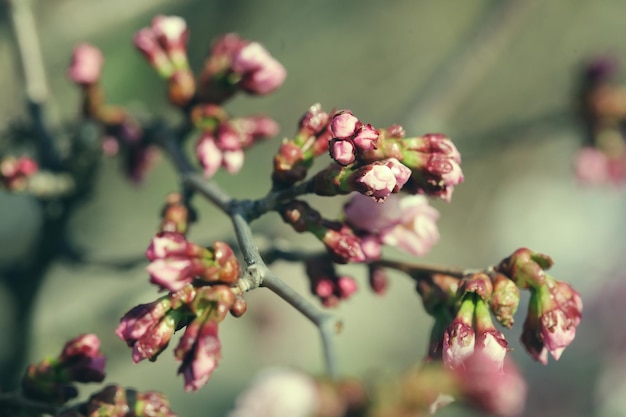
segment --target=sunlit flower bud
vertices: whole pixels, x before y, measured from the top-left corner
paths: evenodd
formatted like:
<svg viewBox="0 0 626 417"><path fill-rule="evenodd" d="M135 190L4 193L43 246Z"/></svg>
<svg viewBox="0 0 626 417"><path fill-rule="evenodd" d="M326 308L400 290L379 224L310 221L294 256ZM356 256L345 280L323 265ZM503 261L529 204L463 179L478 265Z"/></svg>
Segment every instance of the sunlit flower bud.
<svg viewBox="0 0 626 417"><path fill-rule="evenodd" d="M329 142L329 152L332 159L339 164L345 166L350 164L355 161L355 149L354 145L351 141L347 140L342 140L334 139Z"/></svg>
<svg viewBox="0 0 626 417"><path fill-rule="evenodd" d="M356 130L353 140L355 145L359 150L366 151L378 148L377 147L376 143L379 137L378 131L370 124L362 125Z"/></svg>
<svg viewBox="0 0 626 417"><path fill-rule="evenodd" d="M333 116L331 122L331 131L334 137L340 139L348 139L352 137L361 123L357 117L353 115L350 111L340 111Z"/></svg>
<svg viewBox="0 0 626 417"><path fill-rule="evenodd" d="M472 323L475 305L473 297L466 297L462 303L456 316L452 322L444 332L442 344L442 359L445 366L450 369L455 369L462 366L465 360L474 353L475 345L475 332Z"/></svg>
<svg viewBox="0 0 626 417"><path fill-rule="evenodd" d="M75 83L81 85L88 85L93 84L99 81L104 60L102 53L99 49L89 44L84 43L76 46L73 52L71 65L68 69L67 73L70 79Z"/></svg>
<svg viewBox="0 0 626 417"><path fill-rule="evenodd" d="M222 164L223 156L222 151L218 148L212 135L207 133L204 133L197 142L195 150L198 158L203 168L205 178L211 178L215 174Z"/></svg>

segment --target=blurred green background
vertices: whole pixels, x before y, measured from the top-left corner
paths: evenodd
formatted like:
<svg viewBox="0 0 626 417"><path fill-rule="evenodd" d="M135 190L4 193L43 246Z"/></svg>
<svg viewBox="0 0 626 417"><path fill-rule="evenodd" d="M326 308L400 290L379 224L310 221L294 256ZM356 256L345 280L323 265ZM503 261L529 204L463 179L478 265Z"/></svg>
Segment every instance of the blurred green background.
<svg viewBox="0 0 626 417"><path fill-rule="evenodd" d="M625 2L614 0L505 1L501 0L358 0L260 1L256 0L107 0L46 0L33 3L49 78L53 121L69 120L78 113L78 93L64 76L73 45L87 40L104 50L106 59L103 80L110 101L150 114L173 116L164 98L164 85L131 46L132 35L156 14L176 14L186 18L191 29L190 56L193 67L200 68L212 38L229 31L262 42L289 70L285 85L275 94L262 98L238 97L226 106L234 114L267 113L282 125L281 135L291 135L301 114L316 101L326 108L348 108L377 127L401 122L410 136L439 130L448 134L462 151L465 182L456 190L451 204L434 202L440 212L441 241L424 261L471 267L491 265L523 245L550 255L556 260L552 275L572 283L580 290L587 309L576 340L559 361L544 367L527 358L519 341L526 300L519 309L517 327L507 335L530 386L526 416L626 416L626 364L619 361L619 350L608 349L608 334L626 332L617 318L607 326L605 317L622 317L624 307L601 302L608 284L616 291L625 277L626 198L624 190L613 187L581 188L574 179L571 163L584 135L575 113L576 84L582 63L591 56L608 53L626 57L624 29ZM179 416L223 416L252 375L265 366L289 365L313 372L322 372L321 345L314 326L265 289L250 293L248 314L237 320L230 318L221 326L223 360L208 385L196 393L185 394L169 350L155 363L131 364L129 350L112 332L122 314L132 306L156 297L141 264L129 271L114 270L102 264L141 256L159 223L158 213L165 194L177 189L177 179L164 159L139 187L125 181L115 160L104 160L93 198L81 207L71 221L71 237L94 263L83 265L54 262L37 300L29 357L33 360L58 352L64 341L82 332L97 332L109 357L108 380L141 389L167 392ZM382 371L400 371L424 356L430 322L409 279L394 274L389 294L379 299L366 289L364 268L346 268L363 283L360 293L337 309L346 326L337 343L341 369L347 374L366 376ZM1 193L0 198L0 262L38 262L30 256L39 232L40 208L26 197ZM20 70L5 8L0 27L0 127L25 116ZM260 197L268 190L271 160L278 138L259 145L248 153L246 166L239 175L217 174L217 181L237 197ZM200 242L230 238L230 223L207 203L199 203L200 222L190 236ZM273 214L253 224L256 233L285 238L297 247L317 248L311 238L293 235ZM0 284L0 335L0 355L6 352L12 330L12 302ZM276 273L306 295L308 288L299 265L275 264ZM338 212L341 201L315 200L328 213ZM405 255L390 250L388 255L399 259Z"/></svg>

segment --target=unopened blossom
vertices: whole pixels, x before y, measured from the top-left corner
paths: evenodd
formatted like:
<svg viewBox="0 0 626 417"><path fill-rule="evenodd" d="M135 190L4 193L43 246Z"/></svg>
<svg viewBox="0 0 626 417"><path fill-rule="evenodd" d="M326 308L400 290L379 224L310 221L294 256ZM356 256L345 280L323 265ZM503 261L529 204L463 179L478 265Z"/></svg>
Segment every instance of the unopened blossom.
<svg viewBox="0 0 626 417"><path fill-rule="evenodd" d="M231 67L232 71L241 77L240 86L247 92L253 94L267 94L277 89L284 81L286 77L286 69L259 43L255 42L251 42L236 52L233 57Z"/></svg>
<svg viewBox="0 0 626 417"><path fill-rule="evenodd" d="M362 124L356 131L352 140L357 148L363 151L367 151L377 148L376 143L379 137L378 131L370 124Z"/></svg>
<svg viewBox="0 0 626 417"><path fill-rule="evenodd" d="M136 33L133 39L133 42L136 48L142 53L158 74L164 78L168 78L173 74L175 69L167 53L158 40L156 33L150 28L143 28Z"/></svg>
<svg viewBox="0 0 626 417"><path fill-rule="evenodd" d="M520 297L520 293L518 288L512 280L500 273L495 273L492 279L493 281L493 291L490 300L490 306L498 322L507 328L511 328L514 322L514 314L516 313L519 303Z"/></svg>
<svg viewBox="0 0 626 417"><path fill-rule="evenodd" d="M370 287L375 294L380 295L384 295L386 292L389 285L389 278L384 268L374 266L373 267L371 263L368 267L368 280Z"/></svg>
<svg viewBox="0 0 626 417"><path fill-rule="evenodd" d="M443 334L442 349L442 358L444 366L450 369L455 369L462 366L464 361L474 353L476 336L473 325L474 301L472 297L468 297L462 303L456 316Z"/></svg>
<svg viewBox="0 0 626 417"><path fill-rule="evenodd" d="M0 161L0 181L8 190L15 191L23 190L27 185L27 178L37 172L39 168L36 161L28 157L23 157L18 158L8 157Z"/></svg>
<svg viewBox="0 0 626 417"><path fill-rule="evenodd" d="M305 261L305 271L310 283L311 292L319 298L324 306L329 307L335 307L342 300L348 299L358 288L356 281L352 277L346 276L341 276L337 273L335 265L331 257L327 254L323 254L315 257L310 258Z"/></svg>
<svg viewBox="0 0 626 417"><path fill-rule="evenodd" d="M396 247L417 256L424 256L439 239L439 234L436 224L439 215L436 209L430 206L425 196L406 196L390 195L384 203L378 203L367 197L355 193L344 208L347 222L357 229L379 237L382 242L388 245Z"/></svg>
<svg viewBox="0 0 626 417"><path fill-rule="evenodd" d="M205 178L211 178L215 174L222 164L223 158L222 151L218 148L213 136L209 134L203 134L198 141L195 148L199 161L203 168Z"/></svg>
<svg viewBox="0 0 626 417"><path fill-rule="evenodd" d="M371 197L377 202L381 202L387 198L394 190L397 186L396 176L390 167L383 162L366 165L359 169L358 173L355 177L355 181L356 190L362 194Z"/></svg>
<svg viewBox="0 0 626 417"><path fill-rule="evenodd" d="M221 355L221 343L218 336L218 323L214 320L210 320L203 322L198 318L188 325L175 350L175 355L178 360L182 362L177 373L183 374L185 391L197 390L208 381L212 373L216 368Z"/></svg>
<svg viewBox="0 0 626 417"><path fill-rule="evenodd" d="M91 44L83 43L76 46L73 51L72 60L67 72L68 76L74 83L85 86L93 84L99 81L104 60L102 52Z"/></svg>
<svg viewBox="0 0 626 417"><path fill-rule="evenodd" d="M605 153L598 149L593 147L583 147L578 153L574 162L576 176L579 182L586 185L597 185L607 183L609 179L609 160Z"/></svg>
<svg viewBox="0 0 626 417"><path fill-rule="evenodd" d="M229 174L235 174L239 172L243 166L245 157L243 149L236 149L238 150L227 151L223 151L222 156L222 165Z"/></svg>
<svg viewBox="0 0 626 417"><path fill-rule="evenodd" d="M495 365L489 356L482 351L477 351L465 359L462 366L455 368L454 375L458 378L460 395L461 399L469 405L483 412L500 417L516 417L522 413L525 405L527 388L524 379L512 361L505 360L503 366Z"/></svg>
<svg viewBox="0 0 626 417"><path fill-rule="evenodd" d="M332 118L330 127L334 137L340 139L345 139L352 138L361 123L358 118L349 111L344 110L336 113Z"/></svg>
<svg viewBox="0 0 626 417"><path fill-rule="evenodd" d="M275 368L263 371L253 380L250 387L237 398L234 410L229 413L228 417L308 417L316 414L319 396L316 382L309 376L295 370Z"/></svg>
<svg viewBox="0 0 626 417"><path fill-rule="evenodd" d="M351 164L356 160L355 153L355 148L352 142L347 140L333 139L329 144L329 150L330 154L334 161L341 165L345 166Z"/></svg>
<svg viewBox="0 0 626 417"><path fill-rule="evenodd" d="M491 319L490 313L486 301L481 298L476 301L475 312L475 325L476 333L475 346L474 351L482 353L485 359L491 361L496 368L503 369L505 357L508 350L508 343L502 333L496 329Z"/></svg>
<svg viewBox="0 0 626 417"><path fill-rule="evenodd" d="M169 16L159 15L153 18L151 28L155 35L159 43L169 56L174 66L178 69L186 69L188 65L186 50L189 33L185 20L178 16Z"/></svg>
<svg viewBox="0 0 626 417"><path fill-rule="evenodd" d="M66 343L59 358L60 365L71 381L82 382L101 382L105 376L106 357L100 351L100 341L95 334L84 334Z"/></svg>
<svg viewBox="0 0 626 417"><path fill-rule="evenodd" d="M575 337L577 327L580 323L582 315L582 302L578 293L567 284L561 283L546 275L546 282L538 288L531 290L531 298L529 302L528 314L524 323L521 340L532 358L546 365L548 360L548 354L552 355L554 359L558 360L566 347L572 342Z"/></svg>

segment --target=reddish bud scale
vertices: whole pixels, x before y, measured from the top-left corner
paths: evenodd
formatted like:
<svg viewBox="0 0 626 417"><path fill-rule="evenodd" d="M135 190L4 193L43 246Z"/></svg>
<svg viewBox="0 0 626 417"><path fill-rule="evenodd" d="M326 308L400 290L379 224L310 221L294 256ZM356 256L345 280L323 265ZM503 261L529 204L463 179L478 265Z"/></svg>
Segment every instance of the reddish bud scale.
<svg viewBox="0 0 626 417"><path fill-rule="evenodd" d="M519 290L515 283L503 274L497 273L492 277L493 285L493 292L490 301L490 307L494 314L497 321L504 326L508 328L512 328L514 321L514 315L517 310L519 304L520 296Z"/></svg>
<svg viewBox="0 0 626 417"><path fill-rule="evenodd" d="M464 297L468 293L472 293L476 294L484 300L490 299L493 291L493 286L490 278L484 273L479 273L475 274L472 274L463 278L460 283L458 293L460 298Z"/></svg>
<svg viewBox="0 0 626 417"><path fill-rule="evenodd" d="M528 288L537 288L543 285L545 281L545 270L549 269L554 262L549 256L538 253L526 248L520 248L514 252L510 257L503 259L496 268L497 271L502 273L514 281L517 286L523 289Z"/></svg>
<svg viewBox="0 0 626 417"><path fill-rule="evenodd" d="M322 223L323 220L320 213L314 209L306 202L298 200L295 200L280 208L280 214L284 222L290 224L296 232L302 233L303 232L310 231L314 227L319 227Z"/></svg>
<svg viewBox="0 0 626 417"><path fill-rule="evenodd" d="M184 109L192 100L196 91L195 79L192 72L188 70L177 70L168 78L168 97L171 104Z"/></svg>

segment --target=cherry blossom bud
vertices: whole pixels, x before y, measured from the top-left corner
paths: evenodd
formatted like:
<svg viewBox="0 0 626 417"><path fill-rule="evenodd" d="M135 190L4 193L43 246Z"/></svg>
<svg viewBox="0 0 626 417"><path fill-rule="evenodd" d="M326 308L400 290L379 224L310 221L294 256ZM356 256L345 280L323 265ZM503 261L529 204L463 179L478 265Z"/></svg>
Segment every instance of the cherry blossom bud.
<svg viewBox="0 0 626 417"><path fill-rule="evenodd" d="M211 134L204 133L197 142L195 150L199 160L204 170L204 176L208 179L214 175L222 164L223 158L222 152L216 145L214 138Z"/></svg>
<svg viewBox="0 0 626 417"><path fill-rule="evenodd" d="M208 264L200 274L199 278L208 282L219 282L232 284L239 279L241 271L241 266L232 249L227 243L219 241L215 241L211 251L212 253L213 261Z"/></svg>
<svg viewBox="0 0 626 417"><path fill-rule="evenodd" d="M148 61L155 69L162 78L169 78L174 72L174 67L165 50L161 46L154 31L150 28L143 28L135 34L133 41L136 48L145 56Z"/></svg>
<svg viewBox="0 0 626 417"><path fill-rule="evenodd" d="M272 173L272 181L275 186L283 187L291 185L305 178L309 169L301 163L303 160L304 155L301 147L292 141L287 141L281 145L278 152L274 158L274 169Z"/></svg>
<svg viewBox="0 0 626 417"><path fill-rule="evenodd" d="M320 104L316 103L310 107L308 111L302 116L299 122L299 129L303 135L307 136L319 134L328 127L329 121L329 115L323 111Z"/></svg>
<svg viewBox="0 0 626 417"><path fill-rule="evenodd" d="M455 374L459 380L462 399L472 406L490 415L502 417L515 417L521 414L525 405L527 388L524 380L512 361L506 360L503 368L494 365L490 358L482 351L478 351L465 360L462 366L455 369Z"/></svg>
<svg viewBox="0 0 626 417"><path fill-rule="evenodd" d="M146 256L150 261L175 256L185 256L198 257L208 254L207 250L199 246L189 243L183 234L176 232L160 232L154 236L146 252Z"/></svg>
<svg viewBox="0 0 626 417"><path fill-rule="evenodd" d="M218 362L221 357L221 343L218 336L218 325L216 321L210 319L203 322L197 318L188 325L175 350L175 355L178 360L182 362L178 370L178 374L183 374L185 385L184 387L185 391L197 390L206 383L217 366Z"/></svg>
<svg viewBox="0 0 626 417"><path fill-rule="evenodd" d="M493 276L493 292L490 301L490 305L491 309L495 315L496 320L505 327L510 328L513 326L514 320L514 315L517 310L519 304L520 296L519 290L515 283L503 274L497 273Z"/></svg>
<svg viewBox="0 0 626 417"><path fill-rule="evenodd" d="M110 417L126 417L130 415L138 417L177 417L170 409L169 402L163 394L154 391L140 392L130 389L125 389L119 386L114 385L110 385L91 396L80 410L84 409L85 415L89 417L105 416ZM78 417L72 414L67 417Z"/></svg>
<svg viewBox="0 0 626 417"><path fill-rule="evenodd" d="M357 285L353 278L346 276L338 276L331 255L326 254L307 259L305 263L306 269L306 273L310 281L311 292L319 298L325 307L333 307L337 306L340 300L348 299L357 289Z"/></svg>
<svg viewBox="0 0 626 417"><path fill-rule="evenodd" d="M235 317L241 317L247 310L247 304L246 300L242 297L238 296L235 300L231 308L230 309L230 313Z"/></svg>
<svg viewBox="0 0 626 417"><path fill-rule="evenodd" d="M164 395L158 392L152 391L148 391L146 392L137 392L135 395L136 401L134 405L134 415L138 417L176 417L176 414L173 413L170 408L170 403Z"/></svg>
<svg viewBox="0 0 626 417"><path fill-rule="evenodd" d="M483 353L485 358L491 361L499 369L503 369L504 361L508 348L508 343L502 333L496 329L492 321L490 313L486 302L482 299L477 299L475 306L475 326L476 332L475 351Z"/></svg>
<svg viewBox="0 0 626 417"><path fill-rule="evenodd" d="M451 140L443 134L437 133L428 133L419 138L414 139L419 142L414 145L410 145L412 149L425 153L432 154L441 154L446 156L453 160L459 165L461 162L461 154Z"/></svg>
<svg viewBox="0 0 626 417"><path fill-rule="evenodd" d="M411 170L395 158L390 158L385 160L386 166L390 168L396 180L396 185L392 191L395 193L399 192L409 179L411 175Z"/></svg>
<svg viewBox="0 0 626 417"><path fill-rule="evenodd" d="M343 299L349 298L352 294L356 292L358 288L356 281L352 278L347 276L342 276L338 278L337 284L339 291L339 297Z"/></svg>
<svg viewBox="0 0 626 417"><path fill-rule="evenodd" d="M390 138L400 139L405 137L405 132L404 128L400 125L395 124L390 126L386 129L386 135L389 139Z"/></svg>
<svg viewBox="0 0 626 417"><path fill-rule="evenodd" d="M355 194L344 207L347 222L357 229L379 237L383 243L396 247L417 256L424 256L439 239L439 235L436 222L439 216L437 210L429 205L427 199L423 196L406 196L390 195L383 205L359 194Z"/></svg>
<svg viewBox="0 0 626 417"><path fill-rule="evenodd" d="M355 175L355 187L357 191L364 195L369 196L378 202L385 200L395 188L397 184L395 175L391 169L384 162L380 163L373 163L360 168Z"/></svg>
<svg viewBox="0 0 626 417"><path fill-rule="evenodd" d="M299 372L287 369L270 369L264 371L253 380L250 387L239 396L236 401L235 409L229 413L228 417L307 417L318 414L318 406L320 402L320 395L315 381L309 376Z"/></svg>
<svg viewBox="0 0 626 417"><path fill-rule="evenodd" d="M84 334L68 342L67 342L59 358L59 366L63 368L70 381L83 382L100 382L104 380L105 374L106 357L100 351L100 342L98 338L95 334Z"/></svg>
<svg viewBox="0 0 626 417"><path fill-rule="evenodd" d="M122 318L115 331L116 334L131 347L136 341L142 337L149 331L169 312L171 307L170 302L166 296L158 300L151 303L137 305L127 312Z"/></svg>
<svg viewBox="0 0 626 417"><path fill-rule="evenodd" d="M371 261L379 259L381 256L382 251L380 238L376 236L372 235L365 235L361 237L361 247L366 257L366 261Z"/></svg>
<svg viewBox="0 0 626 417"><path fill-rule="evenodd" d="M179 314L174 311L170 311L133 343L132 359L135 364L147 358L152 361L156 360L157 356L166 348L177 326Z"/></svg>
<svg viewBox="0 0 626 417"><path fill-rule="evenodd" d="M68 69L67 73L69 77L74 83L85 86L93 84L100 80L102 67L104 60L102 53L98 48L86 43L83 43L76 46L73 52L71 65Z"/></svg>
<svg viewBox="0 0 626 417"><path fill-rule="evenodd" d="M469 296L463 301L455 318L445 331L443 336L442 351L442 359L445 366L450 369L455 369L462 366L465 359L474 354L475 342L475 332L472 323L475 304L473 297Z"/></svg>
<svg viewBox="0 0 626 417"><path fill-rule="evenodd" d="M348 226L342 226L339 228L328 228L323 234L321 238L326 247L335 257L335 262L341 263L356 262L362 262L367 259L360 245L360 240Z"/></svg>
<svg viewBox="0 0 626 417"><path fill-rule="evenodd" d="M186 49L189 33L185 20L177 16L166 16L160 15L153 18L151 27L159 43L169 56L173 64L176 69L188 69Z"/></svg>
<svg viewBox="0 0 626 417"><path fill-rule="evenodd" d="M188 70L175 70L168 80L168 96L170 103L178 107L185 108L190 103L194 96L196 91L196 86L193 74Z"/></svg>
<svg viewBox="0 0 626 417"><path fill-rule="evenodd" d="M239 172L243 166L245 158L244 150L239 149L238 150L228 151L223 151L222 156L222 164L228 173L235 174Z"/></svg>
<svg viewBox="0 0 626 417"><path fill-rule="evenodd" d="M511 279L519 287L523 289L528 288L537 288L545 284L545 270L549 269L553 264L553 260L548 256L531 250L526 248L520 248L507 258L503 259L496 268L498 272L502 273Z"/></svg>
<svg viewBox="0 0 626 417"><path fill-rule="evenodd" d="M366 151L378 148L377 147L376 143L379 137L378 131L370 124L365 124L367 125L362 125L356 130L354 138L352 139L355 145L359 150Z"/></svg>
<svg viewBox="0 0 626 417"><path fill-rule="evenodd" d="M461 298L468 293L474 293L484 300L490 299L493 290L493 286L490 278L484 273L475 273L477 274L466 275L461 281L459 285L458 293Z"/></svg>
<svg viewBox="0 0 626 417"><path fill-rule="evenodd" d="M385 269L383 268L374 266L370 264L368 267L369 274L368 275L368 279L370 287L375 294L379 295L383 295L385 294L389 284L389 279Z"/></svg>
<svg viewBox="0 0 626 417"><path fill-rule="evenodd" d="M231 66L234 72L241 75L241 87L250 94L267 94L278 88L284 81L286 77L286 71L282 65L272 57L266 49L260 44L256 42L251 42L236 52L233 58Z"/></svg>
<svg viewBox="0 0 626 417"><path fill-rule="evenodd" d="M360 125L360 120L349 111L341 111L334 114L331 121L331 131L334 137L340 139L347 139L351 138L355 134L357 129Z"/></svg>
<svg viewBox="0 0 626 417"><path fill-rule="evenodd" d="M201 267L198 263L186 258L168 258L164 259L157 259L151 262L146 269L150 275L150 282L172 291L177 291L181 289L188 283L192 281L195 275L201 271Z"/></svg>
<svg viewBox="0 0 626 417"><path fill-rule="evenodd" d="M185 200L180 193L174 192L167 195L165 205L161 212L162 220L160 227L160 231L165 232L174 232L182 234L186 233L189 223L196 221L196 213Z"/></svg>
<svg viewBox="0 0 626 417"><path fill-rule="evenodd" d="M38 172L38 164L32 159L28 157L22 157L18 158L8 157L0 161L0 181L8 190L15 191L19 191L25 189L27 185L27 178Z"/></svg>
<svg viewBox="0 0 626 417"><path fill-rule="evenodd" d="M350 164L355 161L355 149L354 145L351 141L345 140L341 140L333 139L329 144L329 152L332 159L339 164L345 166Z"/></svg>

